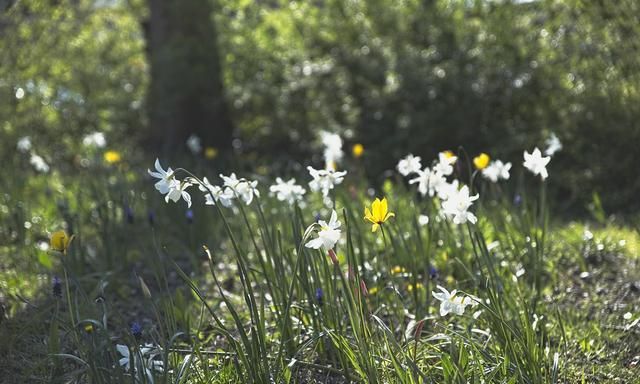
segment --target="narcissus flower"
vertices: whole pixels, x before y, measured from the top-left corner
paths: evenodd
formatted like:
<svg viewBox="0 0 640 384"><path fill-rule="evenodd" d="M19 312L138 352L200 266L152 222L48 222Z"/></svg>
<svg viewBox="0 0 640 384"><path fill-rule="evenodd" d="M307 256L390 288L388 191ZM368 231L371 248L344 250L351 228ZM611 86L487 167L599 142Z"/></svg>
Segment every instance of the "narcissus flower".
<svg viewBox="0 0 640 384"><path fill-rule="evenodd" d="M481 153L473 159L473 163L476 168L476 169L481 170L485 169L489 164L490 162L490 157L489 155L485 153Z"/></svg>
<svg viewBox="0 0 640 384"><path fill-rule="evenodd" d="M354 158L359 158L363 155L364 151L364 147L362 144L358 143L357 143L352 146L352 153Z"/></svg>
<svg viewBox="0 0 640 384"><path fill-rule="evenodd" d="M189 150L195 155L199 154L200 153L202 149L201 140L197 135L193 134L188 137L186 144Z"/></svg>
<svg viewBox="0 0 640 384"><path fill-rule="evenodd" d="M56 251L65 253L71 241L71 236L70 238L64 230L58 230L60 231L53 232L50 239L50 248Z"/></svg>
<svg viewBox="0 0 640 384"><path fill-rule="evenodd" d="M296 184L296 180L293 178L285 182L284 180L277 176L275 185L270 186L270 192L276 195L276 198L280 201L285 201L289 204L293 204L297 201L301 201L306 191L304 188Z"/></svg>
<svg viewBox="0 0 640 384"><path fill-rule="evenodd" d="M104 153L104 160L109 164L114 164L120 162L122 158L120 153L114 150L109 150Z"/></svg>
<svg viewBox="0 0 640 384"><path fill-rule="evenodd" d="M509 162L505 164L500 160L495 160L489 164L486 168L482 170L482 175L487 179L495 183L501 179L508 180L510 176L511 163Z"/></svg>
<svg viewBox="0 0 640 384"><path fill-rule="evenodd" d="M550 137L547 139L545 143L547 146L545 150L545 155L552 156L558 151L560 151L563 147L561 142L554 132L552 133Z"/></svg>
<svg viewBox="0 0 640 384"><path fill-rule="evenodd" d="M388 204L386 198L381 199L380 201L377 197L371 205L371 210L365 206L364 215L364 219L372 223L372 232L376 232L381 225L391 217L396 215L392 212L388 212Z"/></svg>
<svg viewBox="0 0 640 384"><path fill-rule="evenodd" d="M258 182L249 180L242 178L238 180L234 172L229 176L225 176L221 173L220 176L224 182L224 186L232 189L238 197L244 201L246 205L250 205L253 200L254 195L257 197L261 197L257 187Z"/></svg>
<svg viewBox="0 0 640 384"><path fill-rule="evenodd" d="M341 184L348 171L321 170L317 170L310 166L306 167L313 178L313 180L309 182L309 186L312 191L322 191L323 196L327 197L330 190L334 188L336 184L337 185Z"/></svg>
<svg viewBox="0 0 640 384"><path fill-rule="evenodd" d="M403 159L399 161L397 165L397 169L403 176L407 176L413 173L417 173L421 171L421 158L418 156L414 156L410 154Z"/></svg>
<svg viewBox="0 0 640 384"><path fill-rule="evenodd" d="M441 302L440 307L440 315L445 316L449 313L453 313L457 315L462 315L467 306L473 306L477 305L477 298L473 298L469 296L464 296L457 294L457 289L450 292L446 289L438 285L437 287L441 292L432 292L432 295Z"/></svg>
<svg viewBox="0 0 640 384"><path fill-rule="evenodd" d="M451 175L453 172L453 164L457 161L457 157L453 153L449 151L440 152L438 157L438 161L433 168L435 172L439 172L441 174L445 176Z"/></svg>
<svg viewBox="0 0 640 384"><path fill-rule="evenodd" d="M535 175L540 175L543 181L548 177L548 173L546 167L550 160L550 156L543 157L541 151L536 147L530 155L527 151L524 151L524 167L531 171Z"/></svg>
<svg viewBox="0 0 640 384"><path fill-rule="evenodd" d="M471 212L468 211L474 201L478 199L479 195L470 196L468 186L463 186L460 190L449 194L448 198L442 202L442 209L445 214L452 219L455 224L463 224L468 221L475 225L477 220L476 216Z"/></svg>
<svg viewBox="0 0 640 384"><path fill-rule="evenodd" d="M429 194L431 197L435 195L437 191L441 188L442 184L446 184L446 178L440 172L433 170L429 168L425 168L424 170L419 170L416 172L418 176L410 180L409 179L409 184L413 184L418 183L418 189L419 193L423 196Z"/></svg>
<svg viewBox="0 0 640 384"><path fill-rule="evenodd" d="M331 217L328 223L323 220L319 220L318 223L320 229L317 233L318 237L306 243L305 246L308 248L318 249L322 247L328 250L332 249L340 238L341 232L339 228L341 224L337 219L337 213L333 209Z"/></svg>

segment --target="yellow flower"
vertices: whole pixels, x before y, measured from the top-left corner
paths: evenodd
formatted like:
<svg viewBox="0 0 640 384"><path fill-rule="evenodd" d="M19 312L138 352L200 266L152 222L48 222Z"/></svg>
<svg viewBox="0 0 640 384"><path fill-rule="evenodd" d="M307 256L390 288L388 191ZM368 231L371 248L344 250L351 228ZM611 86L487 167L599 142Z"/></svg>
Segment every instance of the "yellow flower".
<svg viewBox="0 0 640 384"><path fill-rule="evenodd" d="M369 289L369 294L372 295L376 294L378 291L379 290L378 287L371 287L373 288Z"/></svg>
<svg viewBox="0 0 640 384"><path fill-rule="evenodd" d="M481 153L473 159L474 166L479 170L481 170L485 168L489 165L490 159L489 155L485 153Z"/></svg>
<svg viewBox="0 0 640 384"><path fill-rule="evenodd" d="M212 147L207 147L204 152L204 154L205 158L210 160L215 158L218 154L218 150L216 148Z"/></svg>
<svg viewBox="0 0 640 384"><path fill-rule="evenodd" d="M121 154L118 152L114 150L109 150L104 153L104 160L109 164L113 164L117 163L121 161Z"/></svg>
<svg viewBox="0 0 640 384"><path fill-rule="evenodd" d="M91 323L87 323L89 324L85 324L84 327L85 332L89 333L89 334L93 332L94 330L94 325Z"/></svg>
<svg viewBox="0 0 640 384"><path fill-rule="evenodd" d="M362 144L358 143L357 143L353 145L352 149L352 153L355 158L360 158L363 154L364 150L364 146Z"/></svg>
<svg viewBox="0 0 640 384"><path fill-rule="evenodd" d="M455 155L452 151L448 150L446 150L442 152L448 160L449 159L453 157L455 157Z"/></svg>
<svg viewBox="0 0 640 384"><path fill-rule="evenodd" d="M377 197L371 205L371 210L365 206L364 216L365 215L364 219L372 223L372 232L376 232L380 225L390 218L396 215L392 212L388 212L388 207L386 198L381 199L380 201Z"/></svg>
<svg viewBox="0 0 640 384"><path fill-rule="evenodd" d="M415 289L419 290L424 289L424 285L420 283L418 283L414 286L413 284L409 284L407 287L407 289L410 293L411 292Z"/></svg>
<svg viewBox="0 0 640 384"><path fill-rule="evenodd" d="M404 268L400 266L396 266L392 268L391 271L392 274L397 274L406 272L405 268Z"/></svg>
<svg viewBox="0 0 640 384"><path fill-rule="evenodd" d="M61 230L52 233L50 240L50 245L52 249L56 251L65 253L69 245L71 238L67 235L65 231Z"/></svg>

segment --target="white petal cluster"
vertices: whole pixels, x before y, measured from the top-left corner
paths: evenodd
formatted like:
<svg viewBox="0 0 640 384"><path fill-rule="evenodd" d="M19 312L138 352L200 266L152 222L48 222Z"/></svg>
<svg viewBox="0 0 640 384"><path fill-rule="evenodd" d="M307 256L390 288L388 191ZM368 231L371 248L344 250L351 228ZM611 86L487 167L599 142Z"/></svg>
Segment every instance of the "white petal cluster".
<svg viewBox="0 0 640 384"><path fill-rule="evenodd" d="M83 138L82 142L85 147L104 148L106 145L106 140L105 136L103 132L96 131L87 135Z"/></svg>
<svg viewBox="0 0 640 384"><path fill-rule="evenodd" d="M432 294L436 299L440 301L440 315L445 316L450 313L461 315L463 314L467 306L476 306L478 303L478 299L471 296L459 295L456 289L450 292L443 287L438 285L437 287L441 292L436 292L432 291Z"/></svg>
<svg viewBox="0 0 640 384"><path fill-rule="evenodd" d="M509 180L510 176L511 163L509 162L505 164L500 160L495 160L490 163L487 167L482 170L482 176L494 183L498 182L500 180Z"/></svg>
<svg viewBox="0 0 640 384"><path fill-rule="evenodd" d="M235 197L233 190L229 188L222 188L216 185L212 185L205 176L202 183L200 183L198 187L201 192L206 192L205 197L205 205L215 205L216 202L220 202L224 206L228 208L233 206L233 200Z"/></svg>
<svg viewBox="0 0 640 384"><path fill-rule="evenodd" d="M124 367L125 371L130 372L132 365L134 372L137 372L140 361L142 360L146 376L151 376L151 370L163 372L164 368L163 361L156 359L162 356L159 348L151 344L146 344L135 349L133 349L134 355L132 358L128 345L117 344L116 349L122 357L119 360L120 366Z"/></svg>
<svg viewBox="0 0 640 384"><path fill-rule="evenodd" d="M44 173L48 173L50 169L49 165L46 162L43 158L35 153L32 153L30 157L30 164L39 172Z"/></svg>
<svg viewBox="0 0 640 384"><path fill-rule="evenodd" d="M553 156L558 151L562 150L563 146L561 142L555 133L552 133L550 137L546 140L545 145L546 143L545 155L549 156Z"/></svg>
<svg viewBox="0 0 640 384"><path fill-rule="evenodd" d="M544 180L548 177L548 173L546 167L550 160L550 156L543 157L541 151L536 147L531 154L524 150L524 161L523 165L535 175L540 175L541 179Z"/></svg>
<svg viewBox="0 0 640 384"><path fill-rule="evenodd" d="M434 171L439 173L444 176L450 176L453 172L453 165L457 160L457 156L448 156L444 151L439 153L438 161L433 168Z"/></svg>
<svg viewBox="0 0 640 384"><path fill-rule="evenodd" d="M343 152L342 150L343 142L340 136L337 134L325 131L321 131L320 134L324 149L323 153L327 170L334 170L339 161L341 161L343 157Z"/></svg>
<svg viewBox="0 0 640 384"><path fill-rule="evenodd" d="M186 144L189 150L195 155L199 154L202 150L201 140L197 135L193 134L188 137Z"/></svg>
<svg viewBox="0 0 640 384"><path fill-rule="evenodd" d="M30 151L32 149L32 145L31 138L28 136L24 136L18 140L16 146L18 151L22 153L26 153Z"/></svg>
<svg viewBox="0 0 640 384"><path fill-rule="evenodd" d="M275 195L278 200L287 202L289 204L293 204L296 202L301 201L306 191L302 186L296 184L296 180L293 178L285 182L279 176L276 180L276 184L270 186L270 192Z"/></svg>
<svg viewBox="0 0 640 384"><path fill-rule="evenodd" d="M191 204L191 195L185 190L193 184L188 180L179 181L175 176L174 172L170 167L165 170L162 167L158 159L155 160L155 171L148 170L149 175L160 180L155 183L155 187L161 194L165 195L165 201L168 202L169 200L176 202L181 198L183 198L190 208Z"/></svg>
<svg viewBox="0 0 640 384"><path fill-rule="evenodd" d="M414 156L410 154L405 157L405 158L400 160L397 165L397 169L401 175L405 176L405 177L411 174L421 172L422 167L421 162L421 158L418 156Z"/></svg>
<svg viewBox="0 0 640 384"><path fill-rule="evenodd" d="M447 199L442 202L442 207L443 213L449 217L456 224L465 224L467 221L473 224L477 223L477 218L469 209L474 201L478 199L479 195L470 196L469 189L465 184L460 190L453 192L448 195Z"/></svg>
<svg viewBox="0 0 640 384"><path fill-rule="evenodd" d="M306 167L313 179L309 182L309 186L312 191L322 191L323 196L327 197L330 190L334 188L337 185L341 184L348 171L321 170L317 170L310 166Z"/></svg>
<svg viewBox="0 0 640 384"><path fill-rule="evenodd" d="M225 176L221 173L220 176L224 182L224 186L231 189L235 193L237 197L244 201L245 205L250 205L253 200L254 195L258 198L260 195L257 186L258 182L245 179L238 179L234 172L229 176Z"/></svg>
<svg viewBox="0 0 640 384"><path fill-rule="evenodd" d="M308 248L317 249L322 247L326 250L332 249L340 238L341 233L340 228L341 224L339 220L337 220L337 214L335 210L333 210L328 224L323 220L319 220L318 224L320 228L317 233L317 238L311 240L304 245Z"/></svg>

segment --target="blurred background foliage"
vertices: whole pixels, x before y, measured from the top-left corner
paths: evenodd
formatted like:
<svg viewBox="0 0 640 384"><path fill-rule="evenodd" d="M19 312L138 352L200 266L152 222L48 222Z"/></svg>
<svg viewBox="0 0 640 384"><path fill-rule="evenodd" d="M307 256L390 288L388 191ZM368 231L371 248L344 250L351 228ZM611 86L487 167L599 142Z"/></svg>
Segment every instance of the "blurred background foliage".
<svg viewBox="0 0 640 384"><path fill-rule="evenodd" d="M338 0L312 1L187 0L177 1L139 0L26 0L0 2L0 140L3 188L38 172L29 166L29 157L15 149L19 138L30 135L34 149L52 168L51 172L72 174L100 155L89 151L82 143L84 135L104 131L109 148L119 151L129 164L159 156L171 160L188 150L181 140L196 132L206 144L220 150L220 158L255 167L269 165L276 172L291 172L295 162L309 163L311 150L317 147L319 130L339 132L349 145L361 142L365 148L364 163L371 182L379 183L400 157L410 152L431 159L441 150L462 147L471 155L481 151L520 164L523 150L539 146L554 132L565 146L551 161L550 174L558 208L584 213L597 191L607 212L628 212L639 208L640 181L637 170L637 146L640 142L640 2L634 1L568 1ZM159 26L166 30L159 44L154 30ZM201 119L192 115L215 112Z"/></svg>

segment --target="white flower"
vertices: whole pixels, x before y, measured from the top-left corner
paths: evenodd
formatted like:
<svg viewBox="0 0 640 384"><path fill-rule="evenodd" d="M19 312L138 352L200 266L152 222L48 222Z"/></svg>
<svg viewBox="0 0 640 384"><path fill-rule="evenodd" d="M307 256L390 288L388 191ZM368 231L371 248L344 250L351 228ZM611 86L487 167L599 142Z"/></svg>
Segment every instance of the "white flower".
<svg viewBox="0 0 640 384"><path fill-rule="evenodd" d="M29 136L24 136L17 141L17 145L16 146L18 151L22 153L26 153L32 149L32 144L31 140Z"/></svg>
<svg viewBox="0 0 640 384"><path fill-rule="evenodd" d="M428 192L429 196L434 196L436 192L446 181L445 177L440 173L427 168L423 170L418 170L417 172L418 176L415 178L410 180L409 183L410 184L418 183L418 190L421 195L425 196Z"/></svg>
<svg viewBox="0 0 640 384"><path fill-rule="evenodd" d="M479 195L469 196L469 189L467 186L463 186L460 190L450 194L446 200L442 202L442 209L445 214L451 218L455 224L463 224L468 221L475 224L477 220L476 216L467 210L472 206L472 202L478 199Z"/></svg>
<svg viewBox="0 0 640 384"><path fill-rule="evenodd" d="M414 156L410 154L405 157L405 158L400 160L397 165L397 169L402 176L407 176L413 173L417 173L421 172L421 158L418 156Z"/></svg>
<svg viewBox="0 0 640 384"><path fill-rule="evenodd" d="M233 206L233 199L236 197L232 189L228 187L223 189L223 188L211 184L205 176L202 183L198 187L201 191L206 192L205 197L205 205L215 205L215 202L221 202L222 205L228 208Z"/></svg>
<svg viewBox="0 0 640 384"><path fill-rule="evenodd" d="M419 215L418 220L419 225L424 226L428 224L429 222L429 217L426 215L421 215L423 214Z"/></svg>
<svg viewBox="0 0 640 384"><path fill-rule="evenodd" d="M30 158L30 162L31 164L38 172L45 173L49 172L50 168L49 166L42 157L34 153L32 153Z"/></svg>
<svg viewBox="0 0 640 384"><path fill-rule="evenodd" d="M151 369L161 372L164 370L163 361L157 360L155 358L161 355L159 349L151 344L147 344L138 348L138 351L134 350L134 356L132 360L129 349L126 345L116 344L116 350L123 357L119 359L119 364L125 368L125 371L129 372L132 364L134 368L134 372L137 372L139 359L146 360L145 364L145 370L147 375L151 376Z"/></svg>
<svg viewBox="0 0 640 384"><path fill-rule="evenodd" d="M543 181L549 176L547 172L546 167L550 160L550 156L542 157L541 151L536 147L530 155L527 151L524 151L524 167L528 169L535 175L540 175Z"/></svg>
<svg viewBox="0 0 640 384"><path fill-rule="evenodd" d="M314 179L308 183L312 191L317 191L321 190L324 197L328 196L330 190L332 189L337 185L341 184L347 172L345 171L321 170L317 170L310 166L306 167L313 178Z"/></svg>
<svg viewBox="0 0 640 384"><path fill-rule="evenodd" d="M459 180L454 180L450 183L446 182L446 179L441 182L436 184L436 192L438 196L441 200L447 200L450 195L458 193L459 185Z"/></svg>
<svg viewBox="0 0 640 384"><path fill-rule="evenodd" d="M327 170L334 170L337 163L343 158L343 154L342 147L343 143L341 137L337 134L325 131L321 131L320 134L322 142L324 146L324 153L323 153Z"/></svg>
<svg viewBox="0 0 640 384"><path fill-rule="evenodd" d="M188 137L186 144L189 150L195 155L199 154L200 153L202 149L201 140L197 135L193 134Z"/></svg>
<svg viewBox="0 0 640 384"><path fill-rule="evenodd" d="M155 187L161 194L165 195L165 201L168 202L169 200L176 202L182 197L187 203L189 208L191 205L191 198L186 189L193 184L186 180L181 182L175 178L174 172L170 167L165 171L162 167L158 159L156 159L155 164L156 172L148 170L149 175L156 178L161 179L155 183Z"/></svg>
<svg viewBox="0 0 640 384"><path fill-rule="evenodd" d="M170 200L175 203L181 198L183 198L190 208L192 203L190 194L185 190L193 184L188 181L180 181L174 179L172 184L168 192L165 196L165 201L167 202Z"/></svg>
<svg viewBox="0 0 640 384"><path fill-rule="evenodd" d="M296 180L293 178L285 182L279 177L277 177L275 185L270 186L270 192L276 195L276 198L280 201L285 201L289 204L293 204L297 201L301 201L306 191L304 188L299 185L295 184Z"/></svg>
<svg viewBox="0 0 640 384"><path fill-rule="evenodd" d="M327 250L332 249L340 238L341 232L339 228L341 224L337 219L337 214L335 210L333 210L328 224L322 220L317 221L321 229L317 233L318 237L306 243L305 246L308 248L318 249L323 246Z"/></svg>
<svg viewBox="0 0 640 384"><path fill-rule="evenodd" d="M545 155L550 156L552 156L563 148L562 144L559 139L556 135L555 133L552 133L550 137L546 140L545 145L546 143Z"/></svg>
<svg viewBox="0 0 640 384"><path fill-rule="evenodd" d="M481 171L483 176L484 177L495 183L501 179L508 180L510 176L509 172L511 168L511 163L504 163L500 160L496 160L491 162L488 166Z"/></svg>
<svg viewBox="0 0 640 384"><path fill-rule="evenodd" d="M224 182L224 186L230 188L238 197L244 201L246 205L250 205L252 201L254 196L259 197L260 195L257 189L258 181L252 181L244 179L238 179L234 172L229 176L225 176L221 174L220 175Z"/></svg>
<svg viewBox="0 0 640 384"><path fill-rule="evenodd" d="M442 292L436 292L432 291L432 295L438 300L441 301L440 308L440 315L445 316L450 313L453 313L457 315L462 315L467 306L473 306L477 305L477 299L467 296L457 295L457 291L455 288L451 293L443 287L438 285L437 288Z"/></svg>
<svg viewBox="0 0 640 384"><path fill-rule="evenodd" d="M435 166L433 167L434 171L438 172L444 176L447 176L453 173L453 165L457 160L457 156L449 156L444 152L439 152L439 159Z"/></svg>
<svg viewBox="0 0 640 384"><path fill-rule="evenodd" d="M106 145L106 139L104 133L100 132L93 132L93 133L86 135L83 139L83 145L87 147L104 148Z"/></svg>

